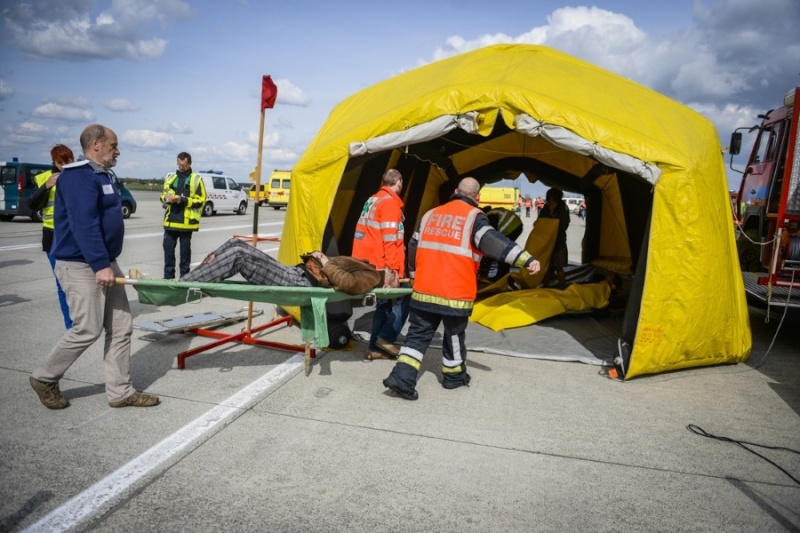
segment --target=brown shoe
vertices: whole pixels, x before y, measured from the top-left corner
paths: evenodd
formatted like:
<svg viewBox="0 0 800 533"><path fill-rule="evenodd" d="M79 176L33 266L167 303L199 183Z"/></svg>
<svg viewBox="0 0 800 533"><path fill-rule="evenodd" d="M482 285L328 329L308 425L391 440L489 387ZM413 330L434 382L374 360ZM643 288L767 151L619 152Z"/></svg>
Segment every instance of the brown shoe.
<svg viewBox="0 0 800 533"><path fill-rule="evenodd" d="M113 408L117 408L130 406L135 407L152 407L160 404L160 400L157 396L136 391L132 395L122 400L113 402L109 402L109 406Z"/></svg>
<svg viewBox="0 0 800 533"><path fill-rule="evenodd" d="M62 409L68 407L70 404L68 400L63 397L60 391L58 382L45 382L37 380L31 376L29 380L32 387L37 394L42 404L49 409Z"/></svg>
<svg viewBox="0 0 800 533"><path fill-rule="evenodd" d="M397 358L381 351L377 351L367 350L365 357L366 360L379 360L386 359L393 360Z"/></svg>
<svg viewBox="0 0 800 533"><path fill-rule="evenodd" d="M386 352L395 358L399 357L399 350L394 344L387 341L379 337L376 340L377 347Z"/></svg>

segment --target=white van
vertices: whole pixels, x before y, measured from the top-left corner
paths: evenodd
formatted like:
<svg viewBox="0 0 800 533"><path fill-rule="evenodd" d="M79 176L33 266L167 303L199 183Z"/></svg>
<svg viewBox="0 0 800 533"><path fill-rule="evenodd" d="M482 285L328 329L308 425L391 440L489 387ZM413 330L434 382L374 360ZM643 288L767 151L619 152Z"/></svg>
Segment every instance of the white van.
<svg viewBox="0 0 800 533"><path fill-rule="evenodd" d="M570 212L577 215L580 211L580 207L584 200L581 198L570 197L568 198L563 198L566 202Z"/></svg>
<svg viewBox="0 0 800 533"><path fill-rule="evenodd" d="M205 187L207 196L205 205L203 209L203 216L211 216L219 211L228 212L233 212L239 215L246 214L248 203L248 195L247 191L243 191L239 185L231 178L222 174L220 171L202 171L197 173L203 180Z"/></svg>

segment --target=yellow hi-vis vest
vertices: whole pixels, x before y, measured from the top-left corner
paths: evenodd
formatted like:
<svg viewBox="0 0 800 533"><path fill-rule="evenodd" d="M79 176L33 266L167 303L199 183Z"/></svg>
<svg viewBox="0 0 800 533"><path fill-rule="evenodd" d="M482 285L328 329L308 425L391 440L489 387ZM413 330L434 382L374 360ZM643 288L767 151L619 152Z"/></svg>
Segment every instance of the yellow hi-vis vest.
<svg viewBox="0 0 800 533"><path fill-rule="evenodd" d="M54 185L50 190L46 206L42 210L42 219L43 227L54 231L54 206L55 202L56 186ZM35 176L35 181L38 187L42 187L53 174L52 169Z"/></svg>
<svg viewBox="0 0 800 533"><path fill-rule="evenodd" d="M164 203L166 210L163 226L170 229L187 230L195 230L199 229L200 220L206 200L206 193L204 183L200 176L195 173L191 173L189 177L189 195L186 195L187 203L183 210L183 217L181 221L171 220L172 209L176 206L171 203ZM180 195L180 191L174 190L174 185L178 178L177 174L171 174L166 180L160 197L162 202L165 202L166 195L169 193Z"/></svg>

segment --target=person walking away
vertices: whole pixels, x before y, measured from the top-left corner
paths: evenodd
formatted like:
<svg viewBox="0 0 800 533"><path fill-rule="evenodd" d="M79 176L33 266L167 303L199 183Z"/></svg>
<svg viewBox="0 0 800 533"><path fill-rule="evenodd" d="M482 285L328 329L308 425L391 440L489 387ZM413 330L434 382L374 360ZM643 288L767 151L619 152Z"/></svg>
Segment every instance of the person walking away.
<svg viewBox="0 0 800 533"><path fill-rule="evenodd" d="M442 372L442 386L447 389L454 389L471 383L466 367L467 348L465 342L465 332L477 293L477 270L483 254L502 260L535 274L540 268L540 263L520 246L492 228L486 215L479 209L480 185L474 178L468 177L462 179L448 202L425 213L409 243L408 263L411 276L414 280L410 306L409 329L396 363L383 385L404 399L417 400L416 381L423 357L439 325L444 324Z"/></svg>
<svg viewBox="0 0 800 533"><path fill-rule="evenodd" d="M56 190L56 182L62 170L64 165L74 162L74 155L71 149L62 144L57 144L50 151L53 168L36 176L35 180L38 187L33 193L30 200L30 206L32 210L42 210L42 248L48 259L55 279L60 307L66 329L70 329L73 325L70 316L66 296L60 283L55 275L55 266L56 260L51 252L54 233L54 210Z"/></svg>
<svg viewBox="0 0 800 533"><path fill-rule="evenodd" d="M567 233L567 229L570 223L570 214L569 209L566 203L563 199L563 191L556 188L552 188L547 191L545 198L546 202L538 217L558 219L558 228L551 258L549 271L543 282L546 286L551 280L554 274L557 279L557 288L562 289L566 288L564 267L568 265Z"/></svg>
<svg viewBox="0 0 800 533"><path fill-rule="evenodd" d="M165 229L163 239L164 261L164 279L174 280L176 267L175 262L175 252L178 241L180 244L180 256L179 273L181 277L189 273L191 264L191 242L192 234L199 229L201 214L206 201L206 191L201 177L193 172L191 168L192 159L190 154L182 151L177 157L177 172L166 177L161 196L161 200L165 208L165 212L163 225Z"/></svg>
<svg viewBox="0 0 800 533"><path fill-rule="evenodd" d="M540 197L537 197L535 205L537 212L537 216L541 211L544 207L545 203L544 199Z"/></svg>
<svg viewBox="0 0 800 533"><path fill-rule="evenodd" d="M352 250L352 257L367 261L379 269L388 269L394 273L386 279L393 278L402 279L405 275L405 252L403 202L399 196L403 187L402 173L395 169L388 169L383 173L380 190L366 201L356 225ZM379 359L395 358L400 354L395 344L409 313L409 295L396 300L378 300L375 307L372 326L366 358L370 360Z"/></svg>
<svg viewBox="0 0 800 533"><path fill-rule="evenodd" d="M526 218L530 218L531 212L532 203L532 199L530 197L526 197L525 200L525 204Z"/></svg>
<svg viewBox="0 0 800 533"><path fill-rule="evenodd" d="M132 317L124 285L116 285L115 278L125 276L116 261L123 248L124 226L120 194L113 184L110 172L120 154L115 132L101 125L92 123L83 130L80 140L85 160L65 165L58 181L54 212L54 239L52 253L56 260L56 274L65 292L73 324L61 337L44 361L38 365L29 378L30 383L43 405L50 409L62 409L69 406L69 402L60 392L59 381L74 362L105 332L103 360L107 399L110 407L148 407L160 404L159 397L137 391L130 381L130 364Z"/></svg>

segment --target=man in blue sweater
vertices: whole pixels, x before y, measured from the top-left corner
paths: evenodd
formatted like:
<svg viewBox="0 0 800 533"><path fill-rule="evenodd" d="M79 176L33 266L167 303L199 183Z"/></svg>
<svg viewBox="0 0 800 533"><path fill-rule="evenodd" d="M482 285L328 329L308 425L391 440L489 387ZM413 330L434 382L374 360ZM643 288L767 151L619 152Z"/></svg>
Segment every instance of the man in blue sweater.
<svg viewBox="0 0 800 533"><path fill-rule="evenodd" d="M70 402L61 394L58 382L77 358L105 332L104 367L107 399L111 407L148 407L160 404L158 397L140 392L133 387L130 377L130 362L132 318L124 285L116 285L115 277L125 277L116 261L122 250L124 229L120 195L113 183L110 171L120 153L115 132L101 125L93 124L83 130L80 139L85 159L64 166L56 193L54 214L55 238L51 253L56 259L56 275L65 291L73 323L42 363L31 374L30 383L42 403L49 409L64 409Z"/></svg>

